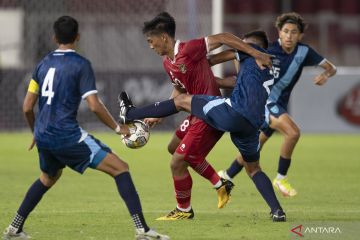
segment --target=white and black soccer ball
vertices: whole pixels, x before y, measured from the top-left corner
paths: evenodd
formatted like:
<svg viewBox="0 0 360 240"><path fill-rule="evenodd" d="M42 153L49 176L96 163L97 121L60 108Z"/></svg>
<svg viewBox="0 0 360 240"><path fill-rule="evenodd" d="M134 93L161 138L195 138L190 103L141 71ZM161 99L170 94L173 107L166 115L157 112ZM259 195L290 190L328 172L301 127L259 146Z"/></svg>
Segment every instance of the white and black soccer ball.
<svg viewBox="0 0 360 240"><path fill-rule="evenodd" d="M133 122L126 125L128 126L130 131L130 135L127 136L121 135L122 142L128 147L134 149L140 148L144 146L148 142L150 135L149 126L145 123L144 122L139 120L136 120Z"/></svg>

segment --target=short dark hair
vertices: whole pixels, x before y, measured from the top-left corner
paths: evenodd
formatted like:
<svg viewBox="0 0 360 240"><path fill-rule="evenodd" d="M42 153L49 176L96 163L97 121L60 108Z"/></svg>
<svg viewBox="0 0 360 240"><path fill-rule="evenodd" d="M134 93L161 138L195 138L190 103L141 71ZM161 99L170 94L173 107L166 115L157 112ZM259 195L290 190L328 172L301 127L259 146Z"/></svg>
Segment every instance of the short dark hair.
<svg viewBox="0 0 360 240"><path fill-rule="evenodd" d="M268 47L268 38L266 33L264 32L266 31L259 30L256 30L249 32L245 34L243 38L251 38L255 39L255 40L259 46L265 49L269 48Z"/></svg>
<svg viewBox="0 0 360 240"><path fill-rule="evenodd" d="M287 23L295 24L297 25L300 32L303 33L307 27L307 24L305 23L303 18L298 13L294 12L289 12L291 13L285 13L277 17L275 24L278 30L281 30L283 26Z"/></svg>
<svg viewBox="0 0 360 240"><path fill-rule="evenodd" d="M55 35L56 38L59 44L67 44L75 42L76 38L78 34L78 24L77 20L69 16L62 16L55 21L53 27Z"/></svg>
<svg viewBox="0 0 360 240"><path fill-rule="evenodd" d="M176 24L174 18L167 12L160 12L156 17L149 21L145 22L142 30L144 35L149 34L156 34L167 33L170 37L175 38Z"/></svg>

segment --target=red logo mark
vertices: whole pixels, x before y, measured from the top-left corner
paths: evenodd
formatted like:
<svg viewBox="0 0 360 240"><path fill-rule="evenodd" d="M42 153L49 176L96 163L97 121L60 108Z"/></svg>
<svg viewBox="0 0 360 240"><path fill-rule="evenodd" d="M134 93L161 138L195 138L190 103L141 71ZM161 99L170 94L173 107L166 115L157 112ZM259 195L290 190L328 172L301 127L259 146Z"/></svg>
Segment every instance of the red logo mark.
<svg viewBox="0 0 360 240"><path fill-rule="evenodd" d="M348 92L347 92L345 96L341 98L339 102L338 101L337 111L340 116L350 123L357 125L360 125L360 84L359 84L355 86Z"/></svg>
<svg viewBox="0 0 360 240"><path fill-rule="evenodd" d="M291 233L292 232L296 234L301 237L305 236L301 233L303 225L299 225L291 229Z"/></svg>

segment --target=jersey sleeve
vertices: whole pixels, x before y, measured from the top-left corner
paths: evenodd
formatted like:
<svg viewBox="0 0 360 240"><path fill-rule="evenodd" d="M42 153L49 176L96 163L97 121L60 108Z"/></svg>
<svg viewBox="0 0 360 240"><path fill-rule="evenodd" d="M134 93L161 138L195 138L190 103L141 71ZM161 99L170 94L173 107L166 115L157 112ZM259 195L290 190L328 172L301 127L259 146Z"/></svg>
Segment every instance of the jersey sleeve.
<svg viewBox="0 0 360 240"><path fill-rule="evenodd" d="M238 62L239 61L240 62L246 58L247 58L250 56L240 51L236 51L235 56Z"/></svg>
<svg viewBox="0 0 360 240"><path fill-rule="evenodd" d="M251 56L241 51L237 50L235 54L235 56L237 60L238 61L240 62L246 58L251 57ZM252 47L260 51L264 51L262 50L260 50L262 49L254 44L250 43L251 47Z"/></svg>
<svg viewBox="0 0 360 240"><path fill-rule="evenodd" d="M80 76L79 87L80 93L83 99L92 94L98 93L97 92L95 80L95 76L91 65L90 62L85 62L82 67L80 72Z"/></svg>
<svg viewBox="0 0 360 240"><path fill-rule="evenodd" d="M32 75L32 78L29 83L28 88L28 92L30 92L35 94L39 94L39 82L37 77L37 73L39 68L39 64L35 69Z"/></svg>
<svg viewBox="0 0 360 240"><path fill-rule="evenodd" d="M183 50L185 55L186 55L194 61L198 61L203 58L205 58L208 52L207 42L206 38L200 38L202 39L197 39L191 40L185 43L184 48Z"/></svg>
<svg viewBox="0 0 360 240"><path fill-rule="evenodd" d="M320 64L324 59L324 57L323 57L319 54L313 49L310 46L306 57L304 62L304 66L316 66Z"/></svg>

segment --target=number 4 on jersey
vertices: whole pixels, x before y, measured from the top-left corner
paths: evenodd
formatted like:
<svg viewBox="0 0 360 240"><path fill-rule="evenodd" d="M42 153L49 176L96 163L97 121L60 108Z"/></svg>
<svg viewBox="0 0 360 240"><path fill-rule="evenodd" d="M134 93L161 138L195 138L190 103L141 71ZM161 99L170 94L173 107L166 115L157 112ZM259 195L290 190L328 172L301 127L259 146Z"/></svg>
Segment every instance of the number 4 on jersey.
<svg viewBox="0 0 360 240"><path fill-rule="evenodd" d="M53 86L53 82L56 68L50 68L47 73L44 80L42 87L41 94L44 97L48 97L46 103L49 105L51 105L52 98L54 97Z"/></svg>

